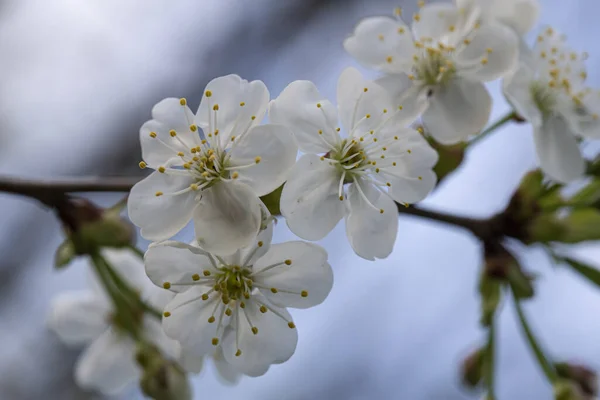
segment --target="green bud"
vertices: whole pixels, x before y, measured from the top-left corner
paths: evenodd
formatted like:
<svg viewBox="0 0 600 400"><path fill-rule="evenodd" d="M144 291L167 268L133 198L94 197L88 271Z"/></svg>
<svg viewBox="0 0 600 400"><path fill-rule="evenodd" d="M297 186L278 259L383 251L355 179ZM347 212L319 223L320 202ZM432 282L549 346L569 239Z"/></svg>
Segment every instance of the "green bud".
<svg viewBox="0 0 600 400"><path fill-rule="evenodd" d="M585 241L598 240L600 239L600 211L593 208L585 208L581 209L575 209L567 216L561 220L564 230L561 236L555 240L565 243L577 243Z"/></svg>
<svg viewBox="0 0 600 400"><path fill-rule="evenodd" d="M527 205L532 205L538 201L542 196L545 192L545 187L543 181L544 176L541 170L538 169L531 171L524 176L521 181L519 187L517 191L523 203Z"/></svg>
<svg viewBox="0 0 600 400"><path fill-rule="evenodd" d="M567 363L555 363L555 369L559 377L566 379L577 385L581 393L592 398L596 398L598 394L598 381L596 373L592 370L585 366Z"/></svg>
<svg viewBox="0 0 600 400"><path fill-rule="evenodd" d="M452 145L444 145L438 142L430 136L428 136L427 140L431 147L435 149L439 156L438 161L434 168L434 172L436 173L438 179L438 183L440 182L458 168L459 168L463 161L467 144L466 142L462 142Z"/></svg>
<svg viewBox="0 0 600 400"><path fill-rule="evenodd" d="M577 386L570 381L565 379L559 379L553 385L554 400L586 400L583 394L577 387Z"/></svg>
<svg viewBox="0 0 600 400"><path fill-rule="evenodd" d="M280 204L280 199L284 184L282 185L269 194L265 195L260 198L269 211L273 215L281 215Z"/></svg>
<svg viewBox="0 0 600 400"><path fill-rule="evenodd" d="M74 259L76 255L75 247L70 239L66 239L57 249L55 253L55 262L54 264L56 269L61 269L67 266Z"/></svg>
<svg viewBox="0 0 600 400"><path fill-rule="evenodd" d="M590 182L569 199L566 203L569 206L576 207L591 206L595 206L600 203L600 179L596 178Z"/></svg>
<svg viewBox="0 0 600 400"><path fill-rule="evenodd" d="M140 387L144 394L153 399L158 400L192 400L192 392L185 372L177 363L165 359L160 352L154 345L146 343L139 343L136 355L136 359L143 372L140 381Z"/></svg>
<svg viewBox="0 0 600 400"><path fill-rule="evenodd" d="M479 385L483 378L484 374L485 348L480 348L475 351L465 358L462 364L461 371L462 379L464 384L469 387L473 388Z"/></svg>
<svg viewBox="0 0 600 400"><path fill-rule="evenodd" d="M100 220L85 224L76 232L73 235L78 237L79 240L85 243L89 246L121 248L134 244L135 236L135 230L132 224L123 218L108 215L104 215Z"/></svg>
<svg viewBox="0 0 600 400"><path fill-rule="evenodd" d="M565 224L557 218L555 214L544 213L536 216L528 223L526 230L526 237L523 238L523 242L527 244L536 243L544 243L561 240L565 233Z"/></svg>

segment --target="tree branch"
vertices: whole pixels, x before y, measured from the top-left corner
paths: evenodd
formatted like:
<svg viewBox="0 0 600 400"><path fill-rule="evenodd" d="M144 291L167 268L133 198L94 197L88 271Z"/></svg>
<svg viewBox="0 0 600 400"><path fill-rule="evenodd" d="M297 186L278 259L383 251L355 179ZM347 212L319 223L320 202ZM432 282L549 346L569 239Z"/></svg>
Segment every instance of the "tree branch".
<svg viewBox="0 0 600 400"><path fill-rule="evenodd" d="M31 180L16 178L5 176L0 176L0 192L9 193L29 197L37 200L50 207L56 208L64 203L67 194L81 192L128 192L139 179L136 177L102 177L80 178L76 177L72 178L56 180Z"/></svg>

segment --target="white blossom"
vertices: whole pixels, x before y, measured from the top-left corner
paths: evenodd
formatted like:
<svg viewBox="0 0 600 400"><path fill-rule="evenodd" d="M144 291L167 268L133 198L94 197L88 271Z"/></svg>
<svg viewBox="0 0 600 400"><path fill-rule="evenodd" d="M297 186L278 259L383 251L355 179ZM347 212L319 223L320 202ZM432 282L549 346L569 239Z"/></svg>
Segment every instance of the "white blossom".
<svg viewBox="0 0 600 400"><path fill-rule="evenodd" d="M164 309L163 327L168 336L179 341L185 352L200 356L214 353L221 346L223 358L236 372L252 376L265 374L271 364L281 363L289 359L295 351L298 337L296 327L286 307L307 308L320 304L330 292L333 282L333 275L324 249L315 244L298 241L271 245L272 223L255 238L251 246L241 249L230 255L220 255L209 253L197 247L180 242L168 241L152 244L145 255L146 271L151 280L157 285L177 293L175 297Z"/></svg>
<svg viewBox="0 0 600 400"><path fill-rule="evenodd" d="M357 26L352 36L345 40L344 47L353 56L363 64L378 69L386 74L378 82L393 94L397 103L417 114L423 113L422 119L427 129L436 140L445 144L456 143L480 132L488 121L491 109L491 98L483 83L501 77L513 69L518 59L518 37L512 29L492 20L480 20L477 6L468 12L448 3L433 3L424 6L414 15L411 29L400 17L401 11L396 12L398 18L384 17L373 17L362 20Z"/></svg>
<svg viewBox="0 0 600 400"><path fill-rule="evenodd" d="M49 326L65 344L75 346L89 344L77 362L75 369L75 379L78 385L84 388L96 390L109 395L116 394L129 384L139 379L141 372L135 360L136 342L113 321L114 306L100 282L93 275L89 290L62 293L53 300L48 320ZM103 254L117 272L134 288L140 291L144 299L153 306L160 308L173 296L168 291L157 289L145 276L143 263L139 257L127 250L105 250ZM149 315L143 317L143 335L149 341L157 345L167 356L175 358L179 356L179 345L165 335L157 318Z"/></svg>
<svg viewBox="0 0 600 400"><path fill-rule="evenodd" d="M235 74L213 79L207 86L196 116L191 112L184 99L168 98L158 103L152 110L152 119L140 128L143 161L140 165L157 170L133 187L129 198L128 209L131 220L140 227L143 238L156 241L169 238L179 231L193 218L197 238L204 248L224 255L250 243L259 231L261 217L260 196L270 193L282 184L295 161L297 147L288 128L271 124L259 125L264 116L269 100L269 92L261 81L247 82Z"/></svg>
<svg viewBox="0 0 600 400"><path fill-rule="evenodd" d="M393 202L411 203L423 200L436 184L436 178L432 168L437 162L437 154L417 131L405 127L414 119L414 115L394 105L388 93L376 83L364 80L356 69L348 68L340 75L337 92L338 110L318 92L314 84L308 81L293 81L270 106L269 115L273 121L289 126L293 131L301 151L305 153L293 168L281 196L281 211L293 233L307 240L319 240L332 230L341 219L345 217L347 235L353 248L358 255L366 259L385 258L391 253L397 233L397 205ZM338 114L347 135L341 137L338 122Z"/></svg>
<svg viewBox="0 0 600 400"><path fill-rule="evenodd" d="M519 114L532 124L537 154L542 170L556 181L566 183L582 176L585 169L585 163L580 151L578 141L579 137L600 139L600 124L598 118L600 107L600 95L585 85L587 75L584 62L588 55L575 53L565 42L565 37L548 26L538 37L533 52L536 61L534 69L529 65L522 64L515 73L504 80L504 91L507 98Z"/></svg>

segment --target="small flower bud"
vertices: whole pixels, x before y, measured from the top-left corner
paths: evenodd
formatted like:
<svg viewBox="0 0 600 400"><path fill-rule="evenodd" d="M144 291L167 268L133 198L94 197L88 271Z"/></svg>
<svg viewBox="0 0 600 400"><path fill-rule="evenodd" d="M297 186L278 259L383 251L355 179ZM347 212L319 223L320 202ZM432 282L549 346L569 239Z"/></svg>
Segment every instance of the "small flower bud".
<svg viewBox="0 0 600 400"><path fill-rule="evenodd" d="M192 393L185 371L177 364L164 358L160 352L154 345L147 343L139 343L136 355L136 359L143 372L140 382L140 387L144 394L153 399L158 400L192 400Z"/></svg>
<svg viewBox="0 0 600 400"><path fill-rule="evenodd" d="M576 384L584 395L594 398L598 396L598 379L595 372L585 366L581 365L566 363L556 363L555 367L557 374L562 378L567 379Z"/></svg>
<svg viewBox="0 0 600 400"><path fill-rule="evenodd" d="M475 351L463 360L461 371L462 379L464 384L469 387L474 388L479 385L483 378L484 372L485 348L480 348Z"/></svg>
<svg viewBox="0 0 600 400"><path fill-rule="evenodd" d="M66 239L57 249L55 253L55 268L60 269L65 267L75 258L76 254L75 247L70 239Z"/></svg>
<svg viewBox="0 0 600 400"><path fill-rule="evenodd" d="M545 214L540 214L531 219L526 228L527 233L523 239L523 242L528 244L533 243L544 243L561 240L564 236L565 232L565 224L558 220L555 214L551 214L543 213Z"/></svg>
<svg viewBox="0 0 600 400"><path fill-rule="evenodd" d="M557 380L553 385L554 400L587 400L583 393L579 389L574 383L568 380L562 379Z"/></svg>
<svg viewBox="0 0 600 400"><path fill-rule="evenodd" d="M581 209L575 209L567 216L559 221L564 229L560 237L554 240L566 243L578 243L583 241L598 240L600 239L600 211L592 208L585 208Z"/></svg>

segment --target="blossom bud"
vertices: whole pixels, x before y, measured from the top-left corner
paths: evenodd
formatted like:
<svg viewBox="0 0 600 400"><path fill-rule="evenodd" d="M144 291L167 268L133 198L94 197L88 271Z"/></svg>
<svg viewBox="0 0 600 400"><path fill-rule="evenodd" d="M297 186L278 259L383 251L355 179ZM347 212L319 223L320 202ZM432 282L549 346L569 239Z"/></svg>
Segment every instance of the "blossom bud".
<svg viewBox="0 0 600 400"><path fill-rule="evenodd" d="M577 386L570 381L565 379L560 379L553 384L554 400L587 400L583 393L579 389Z"/></svg>
<svg viewBox="0 0 600 400"><path fill-rule="evenodd" d="M555 239L556 240L565 243L578 243L583 241L596 240L600 240L600 211L592 208L584 208L582 209L575 209L567 216L560 221L564 230L559 238Z"/></svg>
<svg viewBox="0 0 600 400"><path fill-rule="evenodd" d="M111 209L107 210L103 210L87 200L79 198L70 198L59 210L59 215L64 224L74 248L76 254L89 254L102 247L113 247L117 248L129 246L134 243L135 235L135 230L132 224L119 216L118 210Z"/></svg>
<svg viewBox="0 0 600 400"><path fill-rule="evenodd" d="M523 299L532 297L534 293L532 282L533 278L524 273L519 263L507 250L500 246L494 247L486 247L485 252L485 269L484 274L491 278L507 283L517 298Z"/></svg>
<svg viewBox="0 0 600 400"><path fill-rule="evenodd" d="M523 242L527 244L534 243L544 243L561 240L564 235L565 229L565 225L557 217L554 213L544 213L538 215L531 219L527 225L525 238L523 238Z"/></svg>
<svg viewBox="0 0 600 400"><path fill-rule="evenodd" d="M598 208L600 205L600 179L597 178L592 180L571 197L566 203L566 205L575 207L590 206Z"/></svg>
<svg viewBox="0 0 600 400"><path fill-rule="evenodd" d="M430 146L438 152L438 161L433 170L436 174L438 179L438 183L453 172L460 166L464 159L465 151L467 146L467 142L462 142L452 145L444 145L436 141L433 137L429 136L427 140Z"/></svg>
<svg viewBox="0 0 600 400"><path fill-rule="evenodd" d="M280 200L282 191L284 185L282 185L269 194L265 195L260 198L271 214L272 215L281 215L280 204Z"/></svg>
<svg viewBox="0 0 600 400"><path fill-rule="evenodd" d="M174 362L164 358L155 346L145 343L139 343L136 355L136 359L143 371L140 383L140 387L144 394L156 400L192 400L192 392L186 375L184 371L179 365Z"/></svg>
<svg viewBox="0 0 600 400"><path fill-rule="evenodd" d="M461 369L462 379L464 384L469 387L474 388L480 383L483 378L484 370L485 348L480 348L475 351L465 358L463 361Z"/></svg>
<svg viewBox="0 0 600 400"><path fill-rule="evenodd" d="M66 239L57 249L55 253L55 268L60 269L65 267L75 258L76 254L75 247L70 239Z"/></svg>
<svg viewBox="0 0 600 400"><path fill-rule="evenodd" d="M584 395L593 398L597 397L598 393L598 380L595 372L585 366L581 365L566 363L556 363L555 367L557 374L562 378L567 379L577 385L580 390Z"/></svg>

